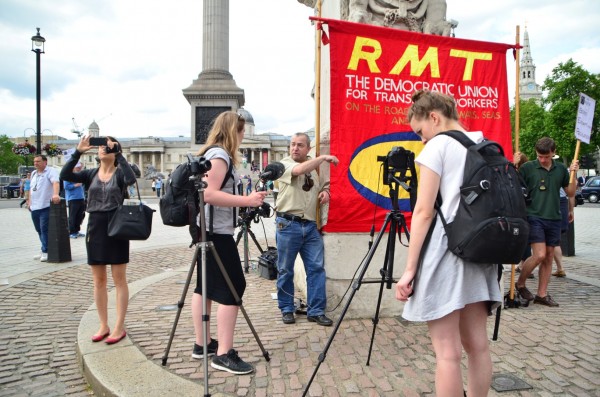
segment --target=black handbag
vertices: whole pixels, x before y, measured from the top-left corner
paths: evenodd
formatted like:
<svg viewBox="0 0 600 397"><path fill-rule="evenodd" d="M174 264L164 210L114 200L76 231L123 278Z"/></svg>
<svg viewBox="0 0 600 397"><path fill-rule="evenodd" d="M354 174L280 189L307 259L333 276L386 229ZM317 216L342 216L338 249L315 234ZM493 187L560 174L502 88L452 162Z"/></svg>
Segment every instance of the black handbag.
<svg viewBox="0 0 600 397"><path fill-rule="evenodd" d="M142 203L140 199L140 204L128 205L120 205L114 213L108 225L108 236L118 239L125 240L144 240L148 239L151 233L152 222L153 214L155 210ZM139 188L136 180L137 197L140 198Z"/></svg>

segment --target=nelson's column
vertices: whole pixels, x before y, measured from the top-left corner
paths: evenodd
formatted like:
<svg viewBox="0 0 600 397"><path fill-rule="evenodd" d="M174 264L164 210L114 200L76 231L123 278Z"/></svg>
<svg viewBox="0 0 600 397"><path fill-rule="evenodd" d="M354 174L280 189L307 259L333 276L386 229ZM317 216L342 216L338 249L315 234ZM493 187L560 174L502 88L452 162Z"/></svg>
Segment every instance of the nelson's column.
<svg viewBox="0 0 600 397"><path fill-rule="evenodd" d="M183 94L191 106L191 150L197 150L206 140L212 120L223 111L232 110L236 111L245 103L244 90L237 86L229 70L229 0L203 0L203 32L202 55L202 70L197 79L187 88L183 89Z"/></svg>

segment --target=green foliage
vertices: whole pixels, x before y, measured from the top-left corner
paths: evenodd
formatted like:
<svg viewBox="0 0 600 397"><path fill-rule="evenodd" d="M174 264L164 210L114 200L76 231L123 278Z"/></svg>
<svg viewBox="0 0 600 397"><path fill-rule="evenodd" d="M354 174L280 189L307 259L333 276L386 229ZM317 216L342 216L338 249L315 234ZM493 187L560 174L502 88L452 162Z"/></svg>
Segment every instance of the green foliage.
<svg viewBox="0 0 600 397"><path fill-rule="evenodd" d="M535 151L534 147L537 140L546 135L545 123L546 113L544 109L536 103L534 99L530 99L526 101L520 101L520 118L519 141L519 151L525 154L530 159L535 158ZM511 111L511 122L514 132L514 107Z"/></svg>
<svg viewBox="0 0 600 397"><path fill-rule="evenodd" d="M26 163L23 157L15 154L12 150L14 143L10 140L8 136L4 135L0 135L0 174L16 174L18 171L18 166Z"/></svg>
<svg viewBox="0 0 600 397"><path fill-rule="evenodd" d="M532 99L520 102L519 150L527 155L530 160L535 158L535 144L540 137L548 136L555 140L557 147L557 153L567 165L574 156L576 141L574 134L580 93L584 93L597 101L595 109L590 145L580 144L580 156L590 153L596 153L600 145L600 75L589 73L574 61L570 60L558 65L545 80L542 88L546 94L541 107ZM514 106L511 110L511 122L514 132Z"/></svg>
<svg viewBox="0 0 600 397"><path fill-rule="evenodd" d="M600 75L590 73L571 59L558 65L544 81L543 90L549 94L544 100L544 104L547 108L545 127L548 133L557 143L557 153L564 159L572 159L574 155L576 140L574 136L579 98L579 93L583 93L600 102ZM590 145L582 144L580 150L580 155L597 151L600 144L600 104L596 103Z"/></svg>

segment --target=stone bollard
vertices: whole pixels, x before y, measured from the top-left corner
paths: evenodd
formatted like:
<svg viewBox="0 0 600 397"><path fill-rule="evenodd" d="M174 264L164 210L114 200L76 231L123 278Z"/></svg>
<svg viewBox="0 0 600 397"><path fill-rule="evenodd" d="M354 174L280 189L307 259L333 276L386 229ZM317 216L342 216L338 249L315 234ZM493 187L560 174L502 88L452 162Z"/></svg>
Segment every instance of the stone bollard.
<svg viewBox="0 0 600 397"><path fill-rule="evenodd" d="M71 257L70 241L69 236L66 201L62 198L59 204L51 204L50 209L48 231L48 262L67 262L72 260Z"/></svg>
<svg viewBox="0 0 600 397"><path fill-rule="evenodd" d="M561 234L561 239L560 244L562 251L563 255L568 257L575 256L575 222L570 223L566 232Z"/></svg>

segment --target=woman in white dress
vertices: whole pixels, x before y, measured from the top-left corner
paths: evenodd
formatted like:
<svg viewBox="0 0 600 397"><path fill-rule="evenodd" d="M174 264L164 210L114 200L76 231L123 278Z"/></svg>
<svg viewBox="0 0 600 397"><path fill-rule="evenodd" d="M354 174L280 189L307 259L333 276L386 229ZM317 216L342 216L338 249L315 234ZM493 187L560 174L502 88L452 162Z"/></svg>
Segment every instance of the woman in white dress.
<svg viewBox="0 0 600 397"><path fill-rule="evenodd" d="M436 223L421 262L419 257L428 231L436 215L434 204L439 190L443 201L441 210L448 222L453 221L459 202L459 189L463 178L466 150L459 142L448 136L437 134L450 130L459 130L476 142L483 140L482 132L466 132L458 120L458 115L454 99L444 94L424 90L415 92L412 98L413 102L408 114L408 120L413 131L420 136L425 146L415 161L420 165L420 176L418 196L412 216L411 227L411 236L405 271L396 286L396 299L406 302L402 316L410 321L427 321L436 357L436 396L441 397L455 397L464 396L461 367L462 348L468 355L467 393L469 397L486 396L491 384L492 364L486 327L487 317L495 306L499 305L502 299L497 277L497 265L492 264L486 265L469 263L457 257L447 249L447 240L441 221Z"/></svg>

